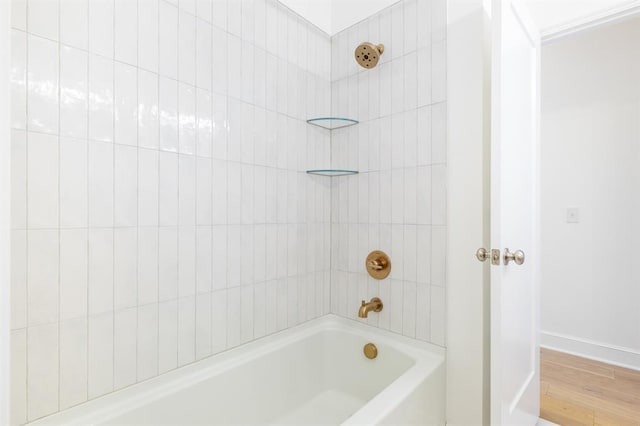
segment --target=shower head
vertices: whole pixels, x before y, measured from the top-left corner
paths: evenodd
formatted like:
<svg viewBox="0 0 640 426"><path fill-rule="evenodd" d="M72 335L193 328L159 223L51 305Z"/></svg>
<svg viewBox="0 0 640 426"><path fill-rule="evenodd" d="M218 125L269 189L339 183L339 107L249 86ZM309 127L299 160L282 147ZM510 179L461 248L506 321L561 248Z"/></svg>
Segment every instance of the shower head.
<svg viewBox="0 0 640 426"><path fill-rule="evenodd" d="M384 45L382 44L375 45L369 42L364 42L356 47L354 54L355 58L359 65L365 68L370 69L375 67L379 61L380 57L384 51Z"/></svg>

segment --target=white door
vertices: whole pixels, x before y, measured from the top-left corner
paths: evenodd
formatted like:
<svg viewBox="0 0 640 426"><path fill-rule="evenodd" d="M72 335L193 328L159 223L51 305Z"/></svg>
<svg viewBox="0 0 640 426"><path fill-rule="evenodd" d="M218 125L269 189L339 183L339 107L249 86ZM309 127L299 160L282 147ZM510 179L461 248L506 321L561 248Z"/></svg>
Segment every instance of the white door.
<svg viewBox="0 0 640 426"><path fill-rule="evenodd" d="M493 39L492 50L492 124L491 169L491 248L500 250L500 259L492 259L491 272L491 425L535 425L539 415L539 321L538 187L540 36L526 13L526 9L514 0L494 0L492 16ZM524 263L519 265L512 261L507 264L504 257L508 248L511 252L522 251L525 256Z"/></svg>

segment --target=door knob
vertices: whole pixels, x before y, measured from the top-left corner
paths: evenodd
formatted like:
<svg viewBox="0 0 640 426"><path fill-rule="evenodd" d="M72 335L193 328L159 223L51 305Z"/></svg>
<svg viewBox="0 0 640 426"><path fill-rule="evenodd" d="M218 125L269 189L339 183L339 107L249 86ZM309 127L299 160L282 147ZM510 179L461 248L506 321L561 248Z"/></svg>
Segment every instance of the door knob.
<svg viewBox="0 0 640 426"><path fill-rule="evenodd" d="M525 259L525 255L523 251L522 250L518 250L512 253L510 252L508 248L505 248L503 259L504 259L504 264L507 265L512 261L516 263L517 265L521 265L524 263Z"/></svg>
<svg viewBox="0 0 640 426"><path fill-rule="evenodd" d="M481 262L483 262L489 259L490 257L489 251L484 248L479 248L476 252L476 258Z"/></svg>

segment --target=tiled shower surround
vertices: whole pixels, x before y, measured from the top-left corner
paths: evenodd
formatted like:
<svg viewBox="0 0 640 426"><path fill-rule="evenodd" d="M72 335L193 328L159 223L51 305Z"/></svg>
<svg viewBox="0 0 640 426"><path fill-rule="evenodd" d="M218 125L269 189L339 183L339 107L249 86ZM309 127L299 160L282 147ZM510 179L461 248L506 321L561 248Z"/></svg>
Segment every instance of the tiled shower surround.
<svg viewBox="0 0 640 426"><path fill-rule="evenodd" d="M416 338L444 345L444 124L444 0L406 0L331 38L273 0L12 0L13 49L12 54L12 424L22 424L330 312L354 318L360 299L380 294L386 309L368 322ZM366 254L377 247L389 252L394 266L389 281L372 282L362 273ZM351 51L364 40L386 43L380 66L368 72L357 67ZM331 132L305 124L306 119L331 114L360 119L361 125ZM304 170L330 166L360 168L361 175L332 178L308 176Z"/></svg>
<svg viewBox="0 0 640 426"><path fill-rule="evenodd" d="M359 125L334 131L331 146L332 168L360 170L358 176L332 180L331 312L356 319L360 300L381 297L385 307L379 314L368 316L367 323L411 337L445 346L446 158L446 0L404 0L332 37L332 113L361 120ZM385 50L376 69L368 70L360 67L353 58L353 49L365 40L384 43ZM364 267L367 254L378 248L390 256L392 269L388 279L377 281L369 277Z"/></svg>

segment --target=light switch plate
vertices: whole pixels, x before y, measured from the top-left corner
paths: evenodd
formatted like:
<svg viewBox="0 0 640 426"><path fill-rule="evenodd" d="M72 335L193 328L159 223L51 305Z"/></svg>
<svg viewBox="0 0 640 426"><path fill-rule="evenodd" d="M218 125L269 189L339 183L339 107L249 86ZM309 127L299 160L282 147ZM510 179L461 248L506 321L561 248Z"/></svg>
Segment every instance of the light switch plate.
<svg viewBox="0 0 640 426"><path fill-rule="evenodd" d="M569 208L567 209L566 222L569 223L579 223L580 221L580 213L578 208Z"/></svg>

